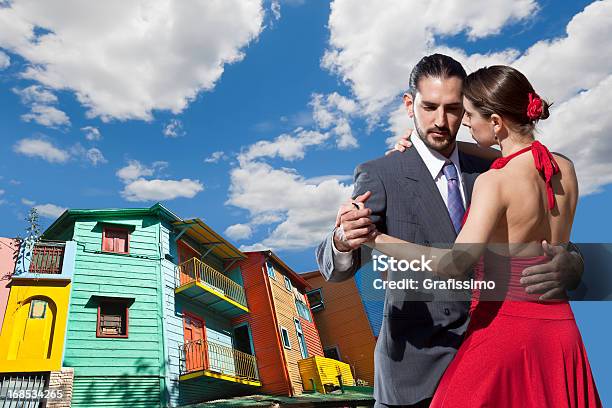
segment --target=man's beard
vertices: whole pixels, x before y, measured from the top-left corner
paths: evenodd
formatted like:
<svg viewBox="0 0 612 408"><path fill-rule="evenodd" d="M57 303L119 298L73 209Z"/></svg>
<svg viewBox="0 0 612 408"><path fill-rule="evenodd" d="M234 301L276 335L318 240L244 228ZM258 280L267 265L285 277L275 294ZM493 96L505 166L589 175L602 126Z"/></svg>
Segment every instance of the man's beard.
<svg viewBox="0 0 612 408"><path fill-rule="evenodd" d="M437 127L426 130L426 131L422 129L417 120L416 116L414 116L414 121L415 129L418 135L427 147L431 149L439 152L443 154L446 153L450 153L454 147L457 131L454 135L448 127ZM437 138L430 140L427 137L430 132L439 132L448 136L444 138Z"/></svg>

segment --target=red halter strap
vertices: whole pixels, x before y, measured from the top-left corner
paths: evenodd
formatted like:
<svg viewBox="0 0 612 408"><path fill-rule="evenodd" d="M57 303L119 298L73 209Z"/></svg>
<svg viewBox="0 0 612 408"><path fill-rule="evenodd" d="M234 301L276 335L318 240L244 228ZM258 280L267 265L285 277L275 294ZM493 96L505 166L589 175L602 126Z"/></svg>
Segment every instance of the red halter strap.
<svg viewBox="0 0 612 408"><path fill-rule="evenodd" d="M531 145L516 152L508 156L499 158L494 161L491 166L490 169L498 169L502 168L511 160L515 157L531 149L534 160L535 167L545 180L547 192L548 206L551 211L555 205L555 199L551 181L553 176L560 171L559 167L554 157L547 148L538 141L534 141Z"/></svg>

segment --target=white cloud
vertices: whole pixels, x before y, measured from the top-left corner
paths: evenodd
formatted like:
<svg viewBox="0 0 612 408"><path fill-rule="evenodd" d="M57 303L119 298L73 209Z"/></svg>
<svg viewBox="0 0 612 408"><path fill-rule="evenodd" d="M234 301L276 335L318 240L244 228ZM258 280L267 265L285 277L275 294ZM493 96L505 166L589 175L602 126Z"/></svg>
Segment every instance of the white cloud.
<svg viewBox="0 0 612 408"><path fill-rule="evenodd" d="M180 120L176 119L171 119L166 125L164 128L163 133L165 137L174 138L182 136L186 135L185 134L182 123Z"/></svg>
<svg viewBox="0 0 612 408"><path fill-rule="evenodd" d="M40 216L45 218L54 219L58 218L63 212L67 210L67 208L58 206L54 204L42 204L34 206L34 207L38 212Z"/></svg>
<svg viewBox="0 0 612 408"><path fill-rule="evenodd" d="M282 134L272 141L262 140L252 145L245 151L238 156L239 161L246 162L265 157L271 158L278 157L290 161L304 158L306 147L320 145L330 137L330 133L322 133L299 128L294 131L295 136L290 134Z"/></svg>
<svg viewBox="0 0 612 408"><path fill-rule="evenodd" d="M354 101L335 92L330 94L313 94L311 100L315 130L306 130L298 126L292 133L284 133L272 140L261 140L245 148L238 156L238 167L230 171L231 182L227 204L247 210L249 214L249 222L229 227L227 232L247 239L253 235L258 226L267 226L269 233L259 242L241 246L242 250L259 250L268 248L283 249L302 249L314 245L323 237L333 223L338 206L351 195L352 185L342 183L353 178L348 175L325 175L306 179L291 168L274 168L264 160L277 158L287 161L303 160L308 149L323 145L329 140L335 137L337 148L344 149L358 146L350 128L350 118L358 112L360 106Z"/></svg>
<svg viewBox="0 0 612 408"><path fill-rule="evenodd" d="M377 3L363 3L358 6L346 0L334 0L329 20L330 34L330 46L323 59L322 65L338 74L350 87L364 115L371 121L376 121L382 115L386 116L390 133L387 143L391 144L412 125L397 97L406 90L411 69L422 56L434 52L441 52L452 56L461 62L469 72L486 65L505 64L515 66L527 76L541 96L554 102L549 119L541 124L541 138L553 149L569 156L575 161L583 195L599 191L601 187L612 182L608 169L609 155L596 154L609 144L609 116L601 113L602 106L608 106L605 91L609 86L609 77L612 73L612 38L609 34L612 17L612 1L595 1L573 17L567 26L565 35L559 38L541 39L522 53L511 48L488 54L468 54L463 49L445 47L443 37L464 31L474 40L497 33L503 27L513 21L529 19L539 9L534 1L462 1L450 2L434 1L390 2L384 8ZM457 137L461 140L472 140L463 128ZM600 96L599 109L595 105L594 94ZM587 141L584 129L589 135Z"/></svg>
<svg viewBox="0 0 612 408"><path fill-rule="evenodd" d="M308 181L291 169L276 169L264 162L245 162L230 172L231 180L230 194L227 203L249 211L251 221L250 225L276 224L268 236L260 242L243 247L252 251L258 248L291 249L303 249L314 245L320 241L333 223L339 204L350 197L352 186L344 184L335 179L327 179L317 184Z"/></svg>
<svg viewBox="0 0 612 408"><path fill-rule="evenodd" d="M0 70L6 69L10 64L10 57L5 53L1 51L0 52Z"/></svg>
<svg viewBox="0 0 612 408"><path fill-rule="evenodd" d="M25 138L18 141L13 148L15 152L31 157L39 157L51 163L64 163L69 159L70 155L68 152L57 147L48 141L41 139Z"/></svg>
<svg viewBox="0 0 612 408"><path fill-rule="evenodd" d="M350 181L354 178L353 177L352 175L323 175L325 176L321 176L309 178L304 180L304 183L308 184L312 184L316 185L329 180L335 180L339 182L342 181Z"/></svg>
<svg viewBox="0 0 612 408"><path fill-rule="evenodd" d="M230 226L225 230L224 234L231 239L236 240L241 240L250 238L252 235L252 230L250 226L246 224L235 224Z"/></svg>
<svg viewBox="0 0 612 408"><path fill-rule="evenodd" d="M612 182L612 146L609 132L612 127L612 116L606 114L602 115L602 107L612 106L612 73L607 78L591 89L580 94L559 105L556 109L551 111L551 116L541 123L541 141L553 150L565 153L573 160L578 175L580 192L583 196L601 191L601 187Z"/></svg>
<svg viewBox="0 0 612 408"><path fill-rule="evenodd" d="M193 198L199 192L203 190L203 185L197 180L186 179L178 180L166 180L154 179L148 180L141 178L127 183L121 194L127 201L158 201L175 199L180 197Z"/></svg>
<svg viewBox="0 0 612 408"><path fill-rule="evenodd" d="M22 103L25 104L37 103L40 104L52 104L57 102L57 97L50 91L38 85L32 85L23 89L13 88L13 92L20 96Z"/></svg>
<svg viewBox="0 0 612 408"><path fill-rule="evenodd" d="M310 104L313 109L313 117L318 127L324 130L330 130L336 137L336 144L339 149L346 149L358 147L358 142L352 133L349 118L357 113L358 107L356 102L337 93L338 92L334 92L326 95L318 94L313 94Z"/></svg>
<svg viewBox="0 0 612 408"><path fill-rule="evenodd" d="M70 121L66 113L58 109L54 106L58 101L57 97L50 91L39 85L32 85L23 89L13 88L13 92L19 96L23 104L30 107L30 112L21 116L21 119L27 122L33 121L43 126L52 127L56 127L66 125L70 125Z"/></svg>
<svg viewBox="0 0 612 408"><path fill-rule="evenodd" d="M91 148L87 149L80 144L81 143L77 143L72 147L70 149L70 153L72 157L76 157L94 166L94 167L100 164L104 164L108 162L105 158L100 150L96 148Z"/></svg>
<svg viewBox="0 0 612 408"><path fill-rule="evenodd" d="M338 74L351 88L359 103L363 106L365 115L375 117L400 93L407 89L409 73L415 63L435 46L435 35L450 35L466 32L473 40L497 33L506 24L533 16L538 8L534 0L509 1L502 0L450 1L439 0L429 1L422 0L406 2L402 0L388 1L383 4L378 2L362 2L357 5L351 0L335 0L331 5L331 12L328 23L330 34L329 48L321 61L324 67Z"/></svg>
<svg viewBox="0 0 612 408"><path fill-rule="evenodd" d="M167 167L168 163L164 161L156 161L150 166L146 166L136 160L130 160L126 166L118 170L116 174L125 185L121 193L122 197L129 201L155 201L170 200L181 197L191 198L204 189L204 186L197 180L187 179L175 180L153 179L145 179L145 177L150 177Z"/></svg>
<svg viewBox="0 0 612 408"><path fill-rule="evenodd" d="M153 110L167 110L178 114L202 91L211 90L224 71L225 64L240 61L244 56L242 49L260 35L264 13L261 0L240 0L208 1L202 0L180 1L151 0L87 2L15 0L0 8L0 46L24 58L28 63L22 75L49 88L73 91L80 102L87 107L89 117L100 117L104 120L117 119L152 119Z"/></svg>
<svg viewBox="0 0 612 408"><path fill-rule="evenodd" d="M567 26L565 37L551 40L542 40L532 46L513 65L526 74L538 92L542 95L558 103L572 97L579 91L593 88L612 73L612 59L608 57L612 54L612 38L610 24L612 20L612 2L608 0L593 2L580 13L574 16Z"/></svg>
<svg viewBox="0 0 612 408"><path fill-rule="evenodd" d="M22 204L29 206L34 206L36 204L35 201L34 201L24 198L21 199Z"/></svg>
<svg viewBox="0 0 612 408"><path fill-rule="evenodd" d="M281 15L281 9L280 5L279 0L272 0L270 7L273 14L275 20L276 20L280 19Z"/></svg>
<svg viewBox="0 0 612 408"><path fill-rule="evenodd" d="M128 165L118 170L116 174L124 183L128 183L139 178L153 175L154 169L143 165L139 161L135 160L129 160Z"/></svg>
<svg viewBox="0 0 612 408"><path fill-rule="evenodd" d="M216 163L220 161L220 160L224 160L228 158L227 157L226 154L222 151L218 151L214 152L208 157L204 159L204 162L209 163Z"/></svg>
<svg viewBox="0 0 612 408"><path fill-rule="evenodd" d="M21 116L21 119L27 122L35 122L43 126L50 127L56 127L66 125L70 125L70 121L67 115L62 111L50 105L35 104L31 106L31 112Z"/></svg>
<svg viewBox="0 0 612 408"><path fill-rule="evenodd" d="M93 166L97 166L99 164L104 164L108 162L105 158L100 150L96 148L89 148L86 153L86 157Z"/></svg>
<svg viewBox="0 0 612 408"><path fill-rule="evenodd" d="M101 139L101 134L98 128L91 126L86 126L81 128L81 131L83 131L85 135L85 138L90 141L97 141Z"/></svg>

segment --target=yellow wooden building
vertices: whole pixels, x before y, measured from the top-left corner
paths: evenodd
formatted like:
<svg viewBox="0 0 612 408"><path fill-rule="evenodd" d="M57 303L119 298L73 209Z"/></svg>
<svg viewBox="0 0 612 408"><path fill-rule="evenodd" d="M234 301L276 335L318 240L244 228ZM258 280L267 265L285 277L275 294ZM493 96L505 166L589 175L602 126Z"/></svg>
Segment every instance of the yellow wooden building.
<svg viewBox="0 0 612 408"><path fill-rule="evenodd" d="M9 294L0 337L0 373L57 371L61 370L72 276L77 243L69 241L60 243L39 243L29 248L21 248L14 273L9 284Z"/></svg>

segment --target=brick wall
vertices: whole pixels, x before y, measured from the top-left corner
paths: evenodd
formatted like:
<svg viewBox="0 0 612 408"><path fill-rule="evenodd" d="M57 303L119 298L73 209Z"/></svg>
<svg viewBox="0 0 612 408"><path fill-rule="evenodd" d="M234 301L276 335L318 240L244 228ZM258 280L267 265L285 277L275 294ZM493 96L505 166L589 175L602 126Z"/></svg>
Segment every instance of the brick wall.
<svg viewBox="0 0 612 408"><path fill-rule="evenodd" d="M61 371L53 371L50 373L49 386L49 397L47 404L47 408L70 408L72 396L74 375L74 368L62 368ZM57 397L61 392L61 398L57 398ZM56 398L52 397L56 396Z"/></svg>

